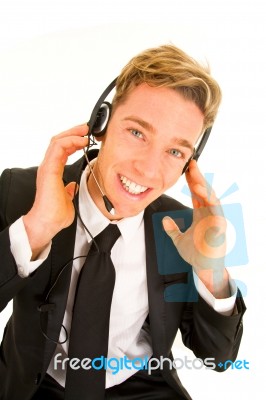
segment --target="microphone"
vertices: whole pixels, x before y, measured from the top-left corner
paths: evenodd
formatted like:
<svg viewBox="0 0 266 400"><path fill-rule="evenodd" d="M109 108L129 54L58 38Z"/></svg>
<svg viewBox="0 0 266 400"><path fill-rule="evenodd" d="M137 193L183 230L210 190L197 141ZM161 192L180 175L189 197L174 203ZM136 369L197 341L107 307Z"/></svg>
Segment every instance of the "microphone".
<svg viewBox="0 0 266 400"><path fill-rule="evenodd" d="M106 209L111 215L115 215L115 210L113 205L106 195L105 195L98 182L93 171L93 169L91 166L87 155L85 149L83 149L85 158L89 167L91 173L101 193L105 206Z"/></svg>
<svg viewBox="0 0 266 400"><path fill-rule="evenodd" d="M106 208L108 212L112 215L116 214L115 213L115 210L113 205L109 199L108 199L106 195L103 194L102 197ZM97 184L97 182L95 178L94 173L93 176ZM98 186L99 188L99 185ZM102 194L102 191L101 192Z"/></svg>

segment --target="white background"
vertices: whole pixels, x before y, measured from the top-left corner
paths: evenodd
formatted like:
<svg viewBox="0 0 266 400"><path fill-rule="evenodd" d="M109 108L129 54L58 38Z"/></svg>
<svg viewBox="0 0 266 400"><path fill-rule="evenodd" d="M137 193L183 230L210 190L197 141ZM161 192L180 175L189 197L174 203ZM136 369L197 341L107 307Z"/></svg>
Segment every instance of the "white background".
<svg viewBox="0 0 266 400"><path fill-rule="evenodd" d="M255 0L167 0L101 1L61 0L0 0L0 171L7 167L35 165L39 163L52 135L88 120L93 106L103 90L132 56L146 48L166 43L173 43L201 61L210 63L213 75L219 82L223 91L223 102L209 142L199 162L203 173L214 173L214 187L219 197L234 183L238 184L239 190L224 199L225 203L241 203L244 217L249 259L249 264L229 269L232 275L246 285L245 303L249 307L244 319L245 329L238 359L249 361L250 370L229 370L221 375L213 371L181 369L179 374L194 400L219 400L236 397L247 400L263 398L266 392L264 380L265 334L264 284L265 280L264 241L263 229L266 221L264 206L265 184L264 172L265 138L265 76L266 64L264 54L266 45L264 1ZM189 205L189 198L182 194L181 190L185 183L184 177L169 193ZM192 357L177 339L174 351L175 357ZM11 309L10 304L0 316L0 338Z"/></svg>

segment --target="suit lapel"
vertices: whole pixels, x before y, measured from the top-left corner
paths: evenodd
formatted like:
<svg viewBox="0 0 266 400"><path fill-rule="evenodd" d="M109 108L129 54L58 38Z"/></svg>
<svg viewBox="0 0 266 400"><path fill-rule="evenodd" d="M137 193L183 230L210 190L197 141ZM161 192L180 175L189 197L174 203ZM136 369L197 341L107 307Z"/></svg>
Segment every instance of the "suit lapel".
<svg viewBox="0 0 266 400"><path fill-rule="evenodd" d="M145 232L146 260L148 293L149 309L149 319L151 331L153 350L153 356L161 357L159 355L165 354L166 344L166 327L164 321L166 321L166 312L164 298L164 280L163 276L159 274L157 262L152 216L153 214L158 208L160 204L160 200L158 199L147 208L144 214Z"/></svg>

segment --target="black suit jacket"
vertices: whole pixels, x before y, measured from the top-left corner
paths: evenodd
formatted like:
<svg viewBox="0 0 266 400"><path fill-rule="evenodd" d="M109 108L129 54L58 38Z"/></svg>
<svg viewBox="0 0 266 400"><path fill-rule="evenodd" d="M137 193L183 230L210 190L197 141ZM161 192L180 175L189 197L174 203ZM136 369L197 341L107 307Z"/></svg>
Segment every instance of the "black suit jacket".
<svg viewBox="0 0 266 400"><path fill-rule="evenodd" d="M19 277L15 261L10 250L9 226L22 215L26 214L33 204L35 194L36 168L21 169L17 168L3 171L0 181L0 310L4 309L8 302L13 298L13 313L5 328L0 351L0 400L27 400L31 398L45 374L56 347L64 314L71 274L71 263L62 273L54 289L47 299L48 292L65 264L72 260L73 255L76 227L76 221L69 227L59 232L53 240L50 254L43 264L28 278ZM165 255L173 247L171 240L167 241L163 229L155 241L154 232L153 217L159 213L166 214L170 211L184 209L184 206L167 196L161 196L146 209L144 214L145 228L147 276L149 308L149 320L154 357L171 357L171 350L177 331L181 330L183 341L199 358L214 357L218 362L236 358L242 334L242 316L246 308L240 295L237 299L238 314L230 317L224 316L216 312L196 293L190 268L179 267L178 261L165 274L161 271L157 261L158 249L156 243L160 245L160 234L165 247ZM189 395L183 387L175 371L168 368L168 363L164 363L163 375L168 383L185 398L190 399ZM66 184L77 179L85 165L83 158L72 165L65 166L64 180ZM45 302L53 305L46 311L44 307L40 307ZM183 298L177 296L181 289ZM41 332L40 320L44 334ZM46 339L45 335L55 341Z"/></svg>

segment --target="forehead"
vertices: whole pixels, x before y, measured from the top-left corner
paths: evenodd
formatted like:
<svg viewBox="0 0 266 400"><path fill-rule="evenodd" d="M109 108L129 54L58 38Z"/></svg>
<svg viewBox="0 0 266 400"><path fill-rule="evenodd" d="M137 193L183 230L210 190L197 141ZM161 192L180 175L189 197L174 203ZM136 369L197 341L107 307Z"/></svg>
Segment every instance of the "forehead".
<svg viewBox="0 0 266 400"><path fill-rule="evenodd" d="M196 104L190 100L186 100L181 94L173 89L164 87L152 87L144 83L132 89L124 101L115 108L114 116L122 120L128 120L132 117L143 121L143 124L148 126L158 133L162 132L166 135L176 135L182 138L189 136L194 142L194 135L196 141L199 136L203 128L204 116Z"/></svg>

